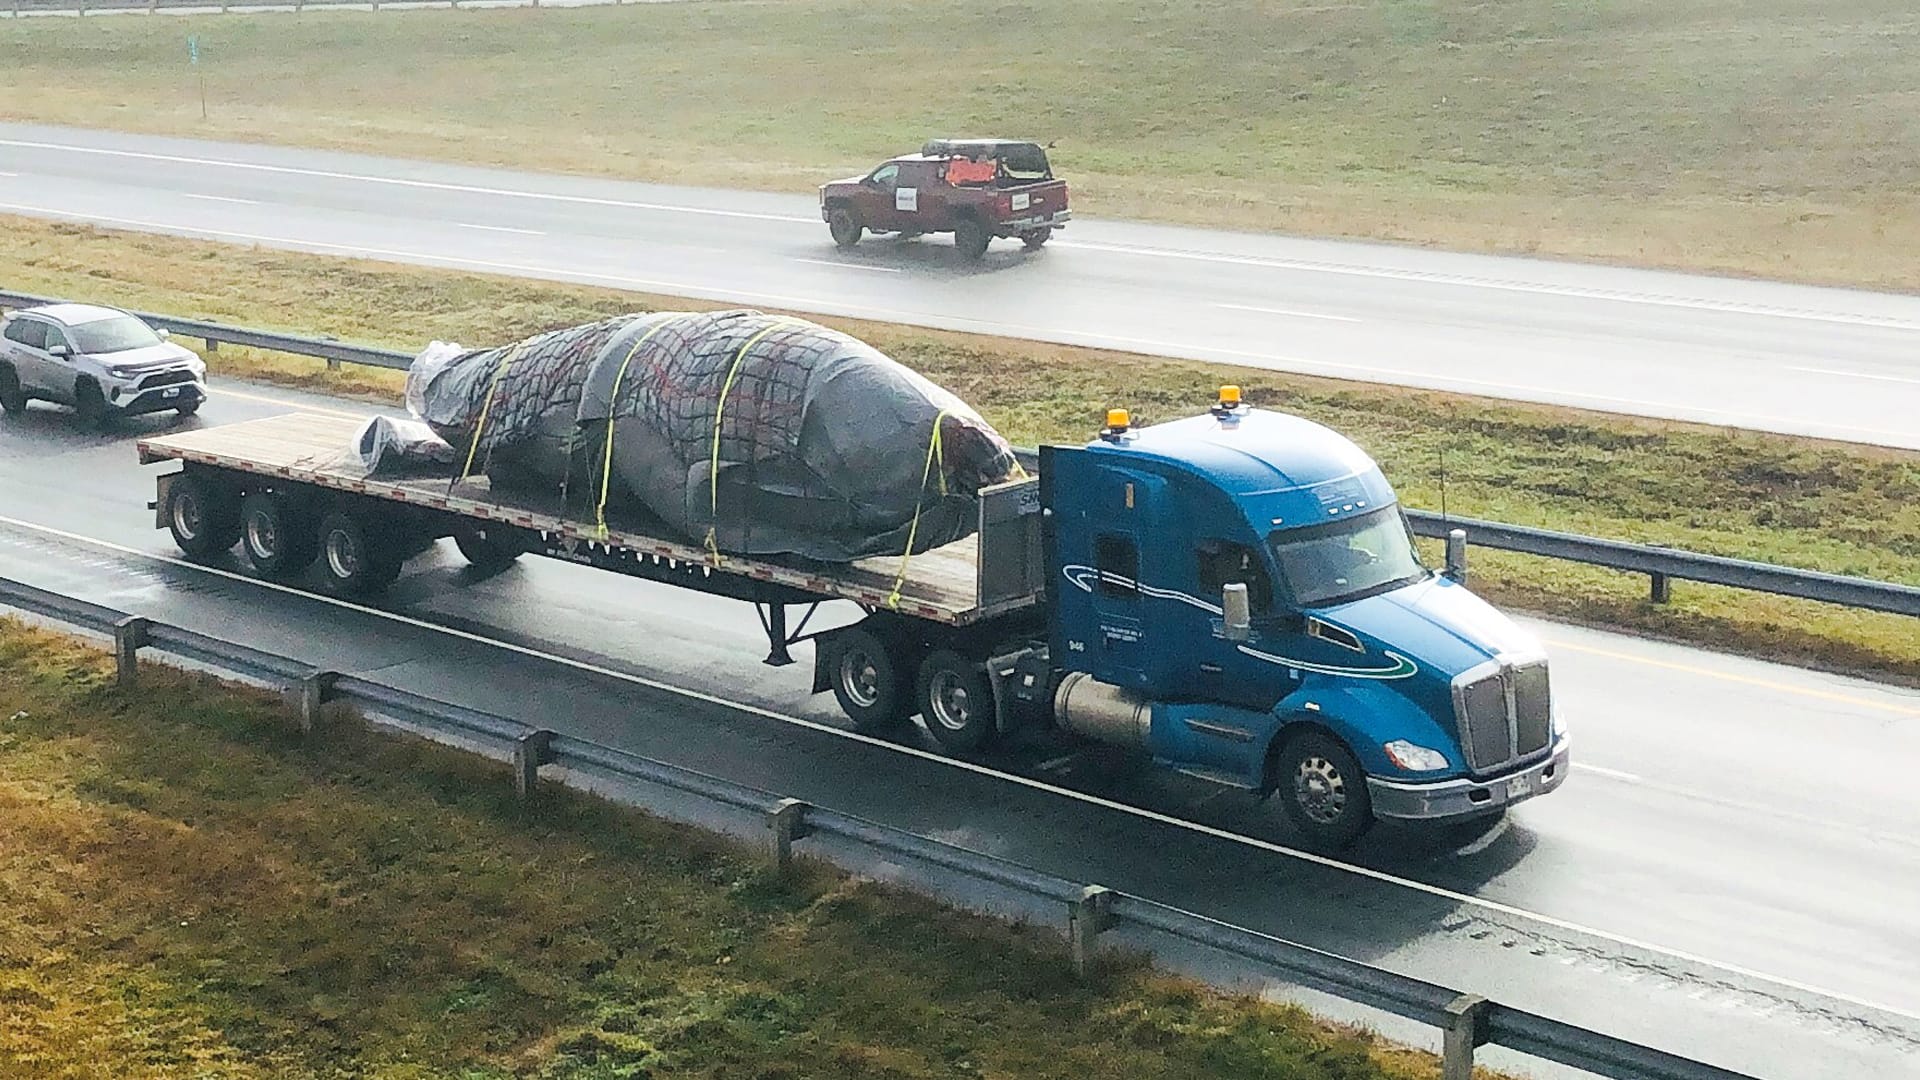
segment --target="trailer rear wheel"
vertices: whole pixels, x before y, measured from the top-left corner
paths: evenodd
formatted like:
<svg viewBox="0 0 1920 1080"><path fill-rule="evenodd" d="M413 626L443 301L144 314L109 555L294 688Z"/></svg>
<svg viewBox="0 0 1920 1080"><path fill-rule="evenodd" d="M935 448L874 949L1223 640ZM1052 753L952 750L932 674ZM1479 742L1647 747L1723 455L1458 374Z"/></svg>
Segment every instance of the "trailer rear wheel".
<svg viewBox="0 0 1920 1080"><path fill-rule="evenodd" d="M173 478L167 489L165 512L169 531L182 552L193 558L206 558L229 550L240 540L241 526L237 505L231 493L190 472Z"/></svg>
<svg viewBox="0 0 1920 1080"><path fill-rule="evenodd" d="M831 672L833 693L842 710L853 722L857 731L877 733L896 728L912 715L911 691L904 668L895 652L876 635L865 629L853 628L836 635L833 642L835 657Z"/></svg>
<svg viewBox="0 0 1920 1080"><path fill-rule="evenodd" d="M478 572L485 573L498 572L513 564L523 553L523 547L508 527L470 525L458 529L453 536L461 553Z"/></svg>
<svg viewBox="0 0 1920 1080"><path fill-rule="evenodd" d="M372 531L358 515L336 511L326 515L318 529L320 566L329 591L345 596L360 596L379 592L393 583L400 571L402 559L386 538Z"/></svg>
<svg viewBox="0 0 1920 1080"><path fill-rule="evenodd" d="M921 665L919 683L921 712L929 731L945 750L956 753L975 750L987 744L995 733L997 725L993 688L983 666L951 650L941 649L932 653Z"/></svg>
<svg viewBox="0 0 1920 1080"><path fill-rule="evenodd" d="M293 576L311 565L317 553L318 539L309 521L299 510L292 498L281 492L260 491L249 494L242 501L240 509L243 554L256 573L265 578L284 578Z"/></svg>

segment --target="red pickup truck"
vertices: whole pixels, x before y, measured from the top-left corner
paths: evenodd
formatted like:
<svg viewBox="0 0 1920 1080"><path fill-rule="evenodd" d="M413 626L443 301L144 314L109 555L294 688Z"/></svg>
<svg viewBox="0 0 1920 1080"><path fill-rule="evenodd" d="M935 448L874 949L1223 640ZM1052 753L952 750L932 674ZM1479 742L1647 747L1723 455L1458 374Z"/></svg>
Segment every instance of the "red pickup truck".
<svg viewBox="0 0 1920 1080"><path fill-rule="evenodd" d="M1067 184L1053 176L1045 149L1034 142L983 140L930 140L919 153L890 159L863 177L831 182L820 187L821 213L840 249L852 248L866 231L911 237L929 233L954 232L957 248L969 259L981 258L994 237L1019 237L1027 250L1037 250L1070 219Z"/></svg>

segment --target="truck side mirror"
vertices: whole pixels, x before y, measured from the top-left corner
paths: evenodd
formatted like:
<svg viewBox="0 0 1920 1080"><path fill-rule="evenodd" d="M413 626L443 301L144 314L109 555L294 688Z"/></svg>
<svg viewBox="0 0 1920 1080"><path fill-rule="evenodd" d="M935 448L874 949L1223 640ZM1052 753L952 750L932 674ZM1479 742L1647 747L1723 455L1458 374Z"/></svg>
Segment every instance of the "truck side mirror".
<svg viewBox="0 0 1920 1080"><path fill-rule="evenodd" d="M1462 529L1454 529L1449 531L1446 539L1444 576L1458 584L1463 585L1467 583L1467 570L1466 531Z"/></svg>
<svg viewBox="0 0 1920 1080"><path fill-rule="evenodd" d="M1248 589L1245 583L1227 583L1223 588L1222 605L1224 635L1228 641L1241 642L1249 640L1251 633L1251 625Z"/></svg>

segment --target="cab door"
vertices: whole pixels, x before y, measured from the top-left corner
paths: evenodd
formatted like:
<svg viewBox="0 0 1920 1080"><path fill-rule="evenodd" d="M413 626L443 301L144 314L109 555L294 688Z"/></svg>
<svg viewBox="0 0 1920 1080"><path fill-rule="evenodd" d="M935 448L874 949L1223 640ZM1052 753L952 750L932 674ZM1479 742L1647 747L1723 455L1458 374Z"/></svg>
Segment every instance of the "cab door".
<svg viewBox="0 0 1920 1080"><path fill-rule="evenodd" d="M1061 448L1043 448L1043 500L1050 508L1053 638L1054 654L1063 670L1084 672L1101 681L1154 695L1161 672L1162 626L1151 580L1158 513L1166 486L1163 479L1145 471L1128 468L1108 455Z"/></svg>
<svg viewBox="0 0 1920 1080"><path fill-rule="evenodd" d="M899 164L888 163L879 167L863 181L854 196L856 216L863 225L870 230L883 232L897 230L894 206L899 179Z"/></svg>

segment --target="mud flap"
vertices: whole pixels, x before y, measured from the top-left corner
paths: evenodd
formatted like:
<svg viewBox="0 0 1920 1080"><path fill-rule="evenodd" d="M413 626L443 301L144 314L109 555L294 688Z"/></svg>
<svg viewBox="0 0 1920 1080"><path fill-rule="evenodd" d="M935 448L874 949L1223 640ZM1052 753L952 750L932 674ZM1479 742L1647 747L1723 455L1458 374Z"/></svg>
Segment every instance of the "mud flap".
<svg viewBox="0 0 1920 1080"><path fill-rule="evenodd" d="M169 528L168 509L171 486L182 476L183 471L159 475L156 480L156 500L149 504L149 508L155 511L155 528L163 530Z"/></svg>

